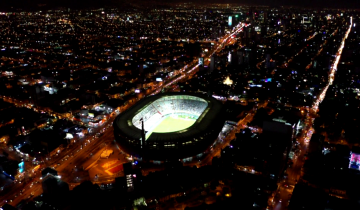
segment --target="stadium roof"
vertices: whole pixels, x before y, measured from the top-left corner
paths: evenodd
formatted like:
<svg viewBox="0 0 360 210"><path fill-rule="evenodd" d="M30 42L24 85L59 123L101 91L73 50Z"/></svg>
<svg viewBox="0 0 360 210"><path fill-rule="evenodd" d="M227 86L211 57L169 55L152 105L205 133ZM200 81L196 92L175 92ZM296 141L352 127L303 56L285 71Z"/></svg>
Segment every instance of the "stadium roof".
<svg viewBox="0 0 360 210"><path fill-rule="evenodd" d="M208 97L204 94L186 93L179 93L175 92L173 93L164 93L152 96L147 97L141 100L133 106L122 113L115 119L114 124L114 129L118 129L122 134L134 139L141 139L141 130L134 126L132 122L133 117L145 106L150 104L156 100L163 97L182 95L186 95L198 97L204 99L208 104L207 108L204 111L199 117L193 125L183 130L173 132L165 133L152 133L146 141L148 142L153 141L187 141L200 134L205 133L211 129L219 130L222 128L224 121L218 119L222 118L222 104L214 98Z"/></svg>

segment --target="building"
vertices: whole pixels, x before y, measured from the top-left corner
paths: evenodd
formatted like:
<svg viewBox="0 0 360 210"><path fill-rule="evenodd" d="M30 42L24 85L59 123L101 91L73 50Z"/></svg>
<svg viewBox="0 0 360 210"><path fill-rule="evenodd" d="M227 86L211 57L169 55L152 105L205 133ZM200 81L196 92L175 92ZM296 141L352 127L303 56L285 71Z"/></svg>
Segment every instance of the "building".
<svg viewBox="0 0 360 210"><path fill-rule="evenodd" d="M351 150L350 155L349 168L352 169L359 170L360 172L360 148L358 147L354 147L352 151Z"/></svg>
<svg viewBox="0 0 360 210"><path fill-rule="evenodd" d="M69 185L65 182L60 179L61 177L58 175L56 170L51 168L46 168L41 172L42 174L42 185L43 193L48 195L53 196L64 195L69 192Z"/></svg>
<svg viewBox="0 0 360 210"><path fill-rule="evenodd" d="M212 72L214 71L216 66L215 67L217 57L214 55L213 55L210 60L210 64L209 71Z"/></svg>
<svg viewBox="0 0 360 210"><path fill-rule="evenodd" d="M280 139L284 139L286 141L290 141L294 140L298 129L300 128L300 117L299 117L294 113L290 111L280 110L281 111L276 111L272 114L270 119L268 120L264 120L263 125L263 133L273 134L278 135Z"/></svg>
<svg viewBox="0 0 360 210"><path fill-rule="evenodd" d="M192 157L203 153L213 144L221 130L225 122L223 115L222 104L214 98L210 98L201 94L166 93L145 98L140 101L134 106L119 115L114 122L114 135L121 149L135 157L150 160L157 160L161 161L174 159L175 160ZM181 118L185 116L187 120L194 120L193 124L180 130L169 132L153 132L160 123L167 117L174 116Z"/></svg>

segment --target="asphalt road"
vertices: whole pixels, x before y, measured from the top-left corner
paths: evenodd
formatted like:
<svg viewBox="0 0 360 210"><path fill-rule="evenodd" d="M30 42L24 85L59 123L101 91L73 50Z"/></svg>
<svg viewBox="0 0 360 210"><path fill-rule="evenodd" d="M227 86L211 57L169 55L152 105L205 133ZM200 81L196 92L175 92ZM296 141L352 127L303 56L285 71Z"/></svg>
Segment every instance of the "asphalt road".
<svg viewBox="0 0 360 210"><path fill-rule="evenodd" d="M295 184L296 185L301 174L301 169L304 163L304 158L307 151L307 147L308 145L305 140L304 135L311 129L310 125L311 126L310 122L308 122L305 129L304 128L302 134L297 140L300 144L299 149L300 147L301 152L293 158L293 164L291 167L287 168L286 172L288 176L283 180L278 183L279 186L277 194L275 195L274 202L274 210L280 210L287 209L288 204L294 189Z"/></svg>

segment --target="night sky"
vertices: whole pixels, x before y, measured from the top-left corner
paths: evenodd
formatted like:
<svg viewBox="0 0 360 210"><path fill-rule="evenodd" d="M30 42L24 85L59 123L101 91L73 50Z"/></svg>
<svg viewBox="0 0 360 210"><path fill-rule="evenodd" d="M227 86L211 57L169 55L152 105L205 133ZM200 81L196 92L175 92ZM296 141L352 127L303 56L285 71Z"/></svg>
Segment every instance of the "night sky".
<svg viewBox="0 0 360 210"><path fill-rule="evenodd" d="M360 8L359 0L348 0L344 1L336 0L269 0L205 0L197 0L187 1L169 0L165 2L190 2L199 3L203 2L210 3L208 2L221 3L236 3L256 5L283 6L296 6L307 7L328 8L328 7L341 9L348 8ZM45 4L49 7L57 6L74 7L84 7L91 6L91 7L122 5L129 3L144 2L142 1L151 2L148 0L133 0L129 1L119 0L88 0L84 1L78 0L59 0L61 1L53 0L14 0L8 1L2 0L0 2L0 6L5 7L14 6L12 7L38 8L37 5L40 3ZM159 0L153 0L153 2L159 2L161 3L165 1Z"/></svg>

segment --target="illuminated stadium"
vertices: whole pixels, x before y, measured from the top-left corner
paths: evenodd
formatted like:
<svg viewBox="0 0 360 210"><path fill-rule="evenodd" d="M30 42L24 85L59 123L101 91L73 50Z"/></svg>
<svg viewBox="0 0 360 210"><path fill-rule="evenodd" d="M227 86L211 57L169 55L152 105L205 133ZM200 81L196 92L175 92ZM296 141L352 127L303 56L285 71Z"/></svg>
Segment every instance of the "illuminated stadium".
<svg viewBox="0 0 360 210"><path fill-rule="evenodd" d="M223 126L225 121L222 112L222 104L214 98L210 98L201 94L166 93L144 98L132 107L119 115L114 122L114 130L115 138L123 151L136 157L145 159L162 161L166 160L187 158L200 155L210 147L215 141ZM145 134L142 133L142 123L144 127Z"/></svg>

